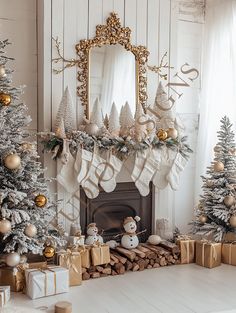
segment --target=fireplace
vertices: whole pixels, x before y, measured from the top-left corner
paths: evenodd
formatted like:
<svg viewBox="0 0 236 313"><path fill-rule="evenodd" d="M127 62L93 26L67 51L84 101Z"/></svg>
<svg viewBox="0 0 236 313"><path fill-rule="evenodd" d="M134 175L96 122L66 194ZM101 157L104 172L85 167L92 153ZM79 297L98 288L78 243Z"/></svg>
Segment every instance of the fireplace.
<svg viewBox="0 0 236 313"><path fill-rule="evenodd" d="M82 188L81 189L81 202L80 219L82 231L86 234L86 226L92 222L96 222L98 228L104 230L103 237L105 241L112 239L114 236L123 232L122 223L125 217L129 216L133 217L137 215L141 217L141 221L137 225L138 227L137 232L146 229L148 231L139 237L140 241L145 241L152 232L153 210L153 197L152 186L150 186L150 192L148 196L144 197L141 196L134 183L128 182L125 183L118 183L115 190L111 193L107 193L102 190L101 189L98 197L94 199L87 198Z"/></svg>

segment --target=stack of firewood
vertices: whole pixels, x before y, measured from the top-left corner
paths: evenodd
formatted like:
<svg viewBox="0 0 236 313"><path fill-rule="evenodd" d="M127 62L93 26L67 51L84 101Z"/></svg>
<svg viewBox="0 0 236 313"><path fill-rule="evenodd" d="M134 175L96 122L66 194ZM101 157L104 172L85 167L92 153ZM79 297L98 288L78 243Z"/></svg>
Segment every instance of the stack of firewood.
<svg viewBox="0 0 236 313"><path fill-rule="evenodd" d="M108 264L96 266L92 266L88 269L84 268L82 270L83 276L83 280L87 280L93 278L105 277L109 275L118 275L123 274L127 271L141 271L147 269L156 268L169 265L180 264L180 253L179 248L177 245L167 241L163 241L157 246L151 245L146 243L142 243L135 249L128 250L120 246L116 247L115 249L111 249L110 253L111 257L110 261Z"/></svg>

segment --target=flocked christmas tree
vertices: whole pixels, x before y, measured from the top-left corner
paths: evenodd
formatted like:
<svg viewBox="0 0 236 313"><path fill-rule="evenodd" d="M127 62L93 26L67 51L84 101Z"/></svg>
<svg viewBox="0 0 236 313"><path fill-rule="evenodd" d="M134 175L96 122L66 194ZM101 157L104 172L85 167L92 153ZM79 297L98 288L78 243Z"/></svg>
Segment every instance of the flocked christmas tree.
<svg viewBox="0 0 236 313"><path fill-rule="evenodd" d="M35 253L42 253L47 241L51 246L48 252L54 253L55 245L62 242L59 232L49 224L55 215L56 206L49 201L47 185L43 175L43 170L39 162L35 144L28 141L29 135L27 128L31 120L27 113L27 105L17 102L21 93L21 89L12 86L12 71L6 67L10 59L4 53L5 47L10 43L6 40L0 42L0 241L0 253L6 254L6 263L10 266L16 266L20 261L20 255L30 252Z"/></svg>
<svg viewBox="0 0 236 313"><path fill-rule="evenodd" d="M201 196L196 212L196 218L192 223L194 233L205 236L212 235L216 241L222 241L225 233L229 231L236 232L236 201L235 203L236 195L236 152L234 134L232 130L232 125L230 122L228 117L224 117L221 121L220 131L218 131L218 142L214 149L215 156L213 161L207 170L207 175L201 179L203 179L203 193Z"/></svg>

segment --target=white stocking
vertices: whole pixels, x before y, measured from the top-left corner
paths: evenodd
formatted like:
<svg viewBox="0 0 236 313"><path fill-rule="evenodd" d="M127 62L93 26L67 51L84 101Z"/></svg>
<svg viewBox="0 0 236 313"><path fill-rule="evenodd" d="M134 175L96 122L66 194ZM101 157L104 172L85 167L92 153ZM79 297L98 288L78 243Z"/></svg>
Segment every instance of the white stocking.
<svg viewBox="0 0 236 313"><path fill-rule="evenodd" d="M78 150L76 158L76 161L75 168L79 167L78 168L78 173L77 180L79 184L80 184L87 175L88 174L91 161L92 161L93 155L91 152L84 149L82 149L81 156L81 161L79 161L80 154L79 150ZM77 164L80 163L81 165Z"/></svg>
<svg viewBox="0 0 236 313"><path fill-rule="evenodd" d="M168 177L166 177L170 184L172 189L175 190L177 190L179 185L180 174L183 170L185 167L187 163L187 159L183 157L180 153L178 153L167 176Z"/></svg>
<svg viewBox="0 0 236 313"><path fill-rule="evenodd" d="M140 175L142 171L146 160L147 152L145 149L143 152L137 151L135 155L135 162L134 167L132 172L131 177L133 181L133 182L137 182L136 181Z"/></svg>

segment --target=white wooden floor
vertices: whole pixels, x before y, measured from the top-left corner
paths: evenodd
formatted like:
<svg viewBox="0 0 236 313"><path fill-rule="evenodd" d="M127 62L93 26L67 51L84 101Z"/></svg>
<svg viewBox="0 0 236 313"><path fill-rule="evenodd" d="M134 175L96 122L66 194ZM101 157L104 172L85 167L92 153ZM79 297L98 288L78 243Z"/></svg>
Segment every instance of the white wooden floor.
<svg viewBox="0 0 236 313"><path fill-rule="evenodd" d="M18 294L14 294L9 305L33 307L48 306L49 308L46 312L54 312L53 305L58 301L67 300L73 303L73 313L180 313L188 313L192 312L201 313L214 313L212 312L236 313L236 267L224 265L214 269L208 269L192 264L190 265L181 265L148 270L134 273L130 272L120 276L102 278L91 280L84 282L82 286L70 288L70 294L64 294L32 301L25 296Z"/></svg>

